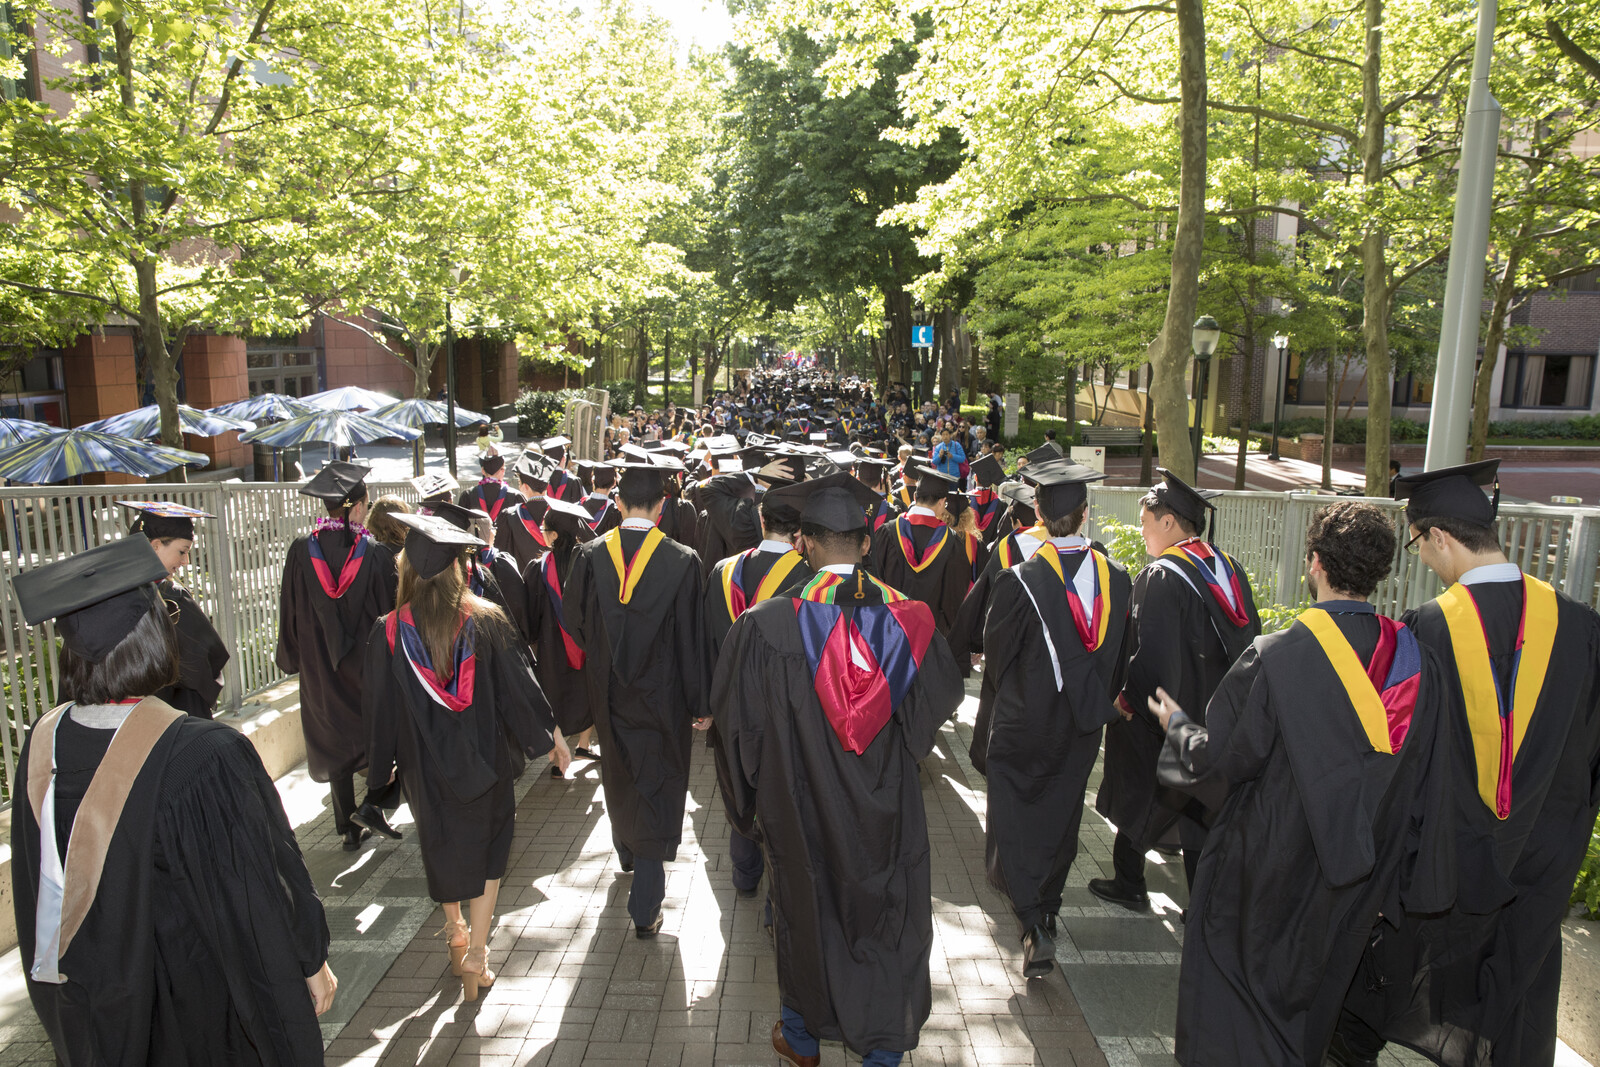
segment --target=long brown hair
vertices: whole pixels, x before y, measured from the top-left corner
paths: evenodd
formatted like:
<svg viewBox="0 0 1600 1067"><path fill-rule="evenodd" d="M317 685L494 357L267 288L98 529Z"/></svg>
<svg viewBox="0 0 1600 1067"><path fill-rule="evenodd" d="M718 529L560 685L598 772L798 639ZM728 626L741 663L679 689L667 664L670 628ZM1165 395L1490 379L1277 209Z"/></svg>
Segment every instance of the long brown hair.
<svg viewBox="0 0 1600 1067"><path fill-rule="evenodd" d="M475 621L478 641L488 639L499 645L511 635L511 625L504 611L491 601L472 593L467 585L461 560L432 578L419 577L403 550L398 558L398 586L396 610L409 605L413 622L426 647L436 675L445 683L453 677L456 639L464 617L470 617Z"/></svg>

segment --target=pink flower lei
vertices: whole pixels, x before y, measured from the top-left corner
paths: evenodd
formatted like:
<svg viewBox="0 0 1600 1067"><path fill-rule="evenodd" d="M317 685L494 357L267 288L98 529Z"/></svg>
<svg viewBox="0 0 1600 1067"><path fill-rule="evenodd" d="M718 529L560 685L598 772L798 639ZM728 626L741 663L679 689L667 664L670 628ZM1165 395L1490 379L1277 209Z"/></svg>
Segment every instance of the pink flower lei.
<svg viewBox="0 0 1600 1067"><path fill-rule="evenodd" d="M317 519L314 524L313 534L333 530L348 529L354 538L360 538L370 536L369 531L362 525L336 517L326 516Z"/></svg>

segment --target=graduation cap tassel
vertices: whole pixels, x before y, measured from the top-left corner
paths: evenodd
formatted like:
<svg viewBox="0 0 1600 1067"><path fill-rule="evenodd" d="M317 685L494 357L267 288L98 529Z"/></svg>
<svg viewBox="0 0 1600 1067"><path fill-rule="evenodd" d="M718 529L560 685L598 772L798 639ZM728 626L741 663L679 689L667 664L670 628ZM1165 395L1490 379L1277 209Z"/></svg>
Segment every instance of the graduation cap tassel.
<svg viewBox="0 0 1600 1067"><path fill-rule="evenodd" d="M1497 517L1501 494L1500 484L1497 476L1494 482L1491 506L1493 515Z"/></svg>
<svg viewBox="0 0 1600 1067"><path fill-rule="evenodd" d="M1214 544L1214 535L1217 512L1217 508L1213 507L1209 511L1206 539L1208 543Z"/></svg>

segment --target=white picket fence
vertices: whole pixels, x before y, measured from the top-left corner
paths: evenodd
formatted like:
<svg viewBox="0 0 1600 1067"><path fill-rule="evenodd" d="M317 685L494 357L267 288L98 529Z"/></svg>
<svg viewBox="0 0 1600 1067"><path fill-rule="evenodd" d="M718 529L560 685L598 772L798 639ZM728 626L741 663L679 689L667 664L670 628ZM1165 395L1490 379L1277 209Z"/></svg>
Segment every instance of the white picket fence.
<svg viewBox="0 0 1600 1067"><path fill-rule="evenodd" d="M54 626L27 627L18 610L9 577L124 535L132 516L113 502L120 498L172 500L215 515L199 523L191 566L179 577L205 608L233 654L225 672L221 707L235 710L247 696L284 679L274 662L282 565L290 541L309 529L321 503L297 493L297 486L266 483L0 489L0 675L9 717L0 727L0 804L8 802L24 727L36 721L51 706L58 660ZM1333 498L1311 494L1236 492L1220 497L1216 542L1238 558L1256 579L1258 602L1295 604L1303 597L1303 539L1313 511ZM1600 510L1504 504L1499 517L1504 543L1519 566L1588 604L1600 603L1596 567L1600 554ZM1400 550L1395 571L1375 597L1381 611L1394 615L1439 594L1439 583L1416 559ZM1091 490L1091 522L1111 519L1137 526L1140 488L1096 487ZM413 504L417 495L408 483L372 483L371 498L392 493ZM1404 529L1400 506L1391 501L1373 501L1394 513L1398 528Z"/></svg>

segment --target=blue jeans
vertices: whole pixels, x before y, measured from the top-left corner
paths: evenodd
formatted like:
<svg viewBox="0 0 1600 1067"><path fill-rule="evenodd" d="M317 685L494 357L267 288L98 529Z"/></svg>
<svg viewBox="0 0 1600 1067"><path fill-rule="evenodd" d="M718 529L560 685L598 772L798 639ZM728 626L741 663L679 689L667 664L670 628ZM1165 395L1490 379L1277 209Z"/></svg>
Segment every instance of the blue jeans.
<svg viewBox="0 0 1600 1067"><path fill-rule="evenodd" d="M800 1056L814 1056L819 1054L819 1043L807 1030L802 1016L787 1006L782 1006L782 1026L784 1038L792 1050ZM862 1061L863 1067L898 1067L904 1056L903 1052L880 1050L870 1050L863 1055Z"/></svg>

